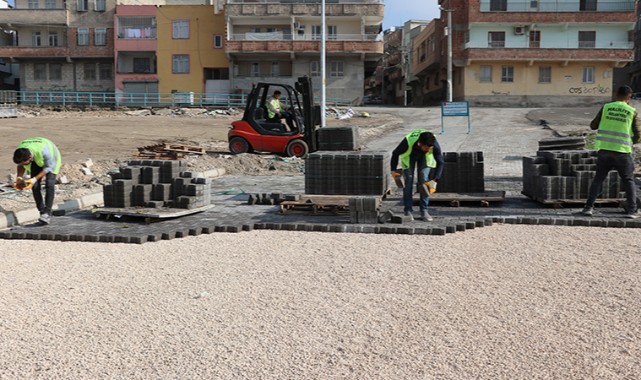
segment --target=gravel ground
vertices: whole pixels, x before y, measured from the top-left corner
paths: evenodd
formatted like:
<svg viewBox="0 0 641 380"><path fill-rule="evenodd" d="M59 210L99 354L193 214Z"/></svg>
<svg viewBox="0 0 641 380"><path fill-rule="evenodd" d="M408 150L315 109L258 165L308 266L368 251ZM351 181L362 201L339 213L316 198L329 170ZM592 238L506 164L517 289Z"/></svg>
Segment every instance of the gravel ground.
<svg viewBox="0 0 641 380"><path fill-rule="evenodd" d="M218 233L137 246L70 242L0 240L0 378L129 379L173 378L196 379L638 379L641 373L641 279L641 257L633 229L496 225L445 236L405 236L257 231L235 234Z"/></svg>

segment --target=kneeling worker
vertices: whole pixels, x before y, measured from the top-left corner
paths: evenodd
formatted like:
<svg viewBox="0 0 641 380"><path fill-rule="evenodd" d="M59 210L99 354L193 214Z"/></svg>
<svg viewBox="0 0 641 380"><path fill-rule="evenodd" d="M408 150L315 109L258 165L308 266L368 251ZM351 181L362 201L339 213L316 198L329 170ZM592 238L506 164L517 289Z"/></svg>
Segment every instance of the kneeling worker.
<svg viewBox="0 0 641 380"><path fill-rule="evenodd" d="M444 165L444 161L441 148L434 135L430 131L419 129L413 131L407 135L392 152L391 163L392 175L398 174L397 167L398 161L400 156L402 171L405 182L403 192L404 212L406 216L412 216L413 200L413 183L415 169L418 173L418 187L422 186L431 179L437 182L441 177ZM419 206L422 220L427 221L432 221L433 219L428 212L429 195L419 190L420 198Z"/></svg>
<svg viewBox="0 0 641 380"><path fill-rule="evenodd" d="M39 221L46 224L50 224L50 215L54 200L56 178L61 166L61 156L59 151L55 144L46 138L38 137L33 137L22 141L14 152L13 160L17 167L17 180L15 187L19 190L23 190L32 189L33 194L36 205L40 213ZM43 201L41 181L44 177L46 196ZM30 179L24 180L22 178L26 171L30 176Z"/></svg>

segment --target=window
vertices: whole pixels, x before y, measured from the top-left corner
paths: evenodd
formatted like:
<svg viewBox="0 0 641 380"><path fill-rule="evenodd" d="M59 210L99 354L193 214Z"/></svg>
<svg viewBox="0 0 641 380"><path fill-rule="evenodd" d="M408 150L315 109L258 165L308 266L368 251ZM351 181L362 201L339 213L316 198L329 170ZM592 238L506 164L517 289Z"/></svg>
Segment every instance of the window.
<svg viewBox="0 0 641 380"><path fill-rule="evenodd" d="M274 77L279 77L280 75L280 66L278 62L272 62L271 67L271 76Z"/></svg>
<svg viewBox="0 0 641 380"><path fill-rule="evenodd" d="M107 33L106 28L95 28L94 33L94 45L98 46L102 46L107 45Z"/></svg>
<svg viewBox="0 0 641 380"><path fill-rule="evenodd" d="M505 47L505 32L488 32L488 47L493 48L501 48Z"/></svg>
<svg viewBox="0 0 641 380"><path fill-rule="evenodd" d="M37 31L32 33L32 46L41 46L42 44L41 36L41 32Z"/></svg>
<svg viewBox="0 0 641 380"><path fill-rule="evenodd" d="M88 11L89 9L89 0L77 0L77 11Z"/></svg>
<svg viewBox="0 0 641 380"><path fill-rule="evenodd" d="M172 22L172 38L177 39L185 39L189 38L189 20L175 20L173 21Z"/></svg>
<svg viewBox="0 0 641 380"><path fill-rule="evenodd" d="M336 40L337 38L337 26L333 25L334 26L330 25L326 27L328 28L327 35L327 39L330 40Z"/></svg>
<svg viewBox="0 0 641 380"><path fill-rule="evenodd" d="M38 63L34 64L34 80L46 80L46 64L42 63Z"/></svg>
<svg viewBox="0 0 641 380"><path fill-rule="evenodd" d="M503 66L502 68L502 72L501 81L504 82L513 82L514 80L514 70L513 66Z"/></svg>
<svg viewBox="0 0 641 380"><path fill-rule="evenodd" d="M31 9L38 9L39 7L39 0L29 0L28 3L28 8Z"/></svg>
<svg viewBox="0 0 641 380"><path fill-rule="evenodd" d="M594 83L594 67L583 67L582 80L583 83Z"/></svg>
<svg viewBox="0 0 641 380"><path fill-rule="evenodd" d="M597 0L580 0L580 11L596 11L597 9Z"/></svg>
<svg viewBox="0 0 641 380"><path fill-rule="evenodd" d="M56 9L57 7L56 0L45 0L45 8L48 9Z"/></svg>
<svg viewBox="0 0 641 380"><path fill-rule="evenodd" d="M551 83L551 66L540 66L539 69L539 83Z"/></svg>
<svg viewBox="0 0 641 380"><path fill-rule="evenodd" d="M238 64L236 63L234 63L233 66L233 75L236 77L240 76L239 75L240 69Z"/></svg>
<svg viewBox="0 0 641 380"><path fill-rule="evenodd" d="M204 76L206 80L228 80L229 78L229 68L205 68L204 71Z"/></svg>
<svg viewBox="0 0 641 380"><path fill-rule="evenodd" d="M151 71L151 62L150 58L144 57L134 57L133 60L133 72L136 73L150 73Z"/></svg>
<svg viewBox="0 0 641 380"><path fill-rule="evenodd" d="M320 62L318 61L314 61L310 62L310 76L313 77L318 77L321 75Z"/></svg>
<svg viewBox="0 0 641 380"><path fill-rule="evenodd" d="M330 63L330 71L329 76L332 77L343 77L344 75L344 62L340 61L333 61L331 62Z"/></svg>
<svg viewBox="0 0 641 380"><path fill-rule="evenodd" d="M579 31L579 48L594 48L595 46L596 36L596 32L594 31Z"/></svg>
<svg viewBox="0 0 641 380"><path fill-rule="evenodd" d="M315 40L320 40L321 38L322 30L321 25L313 25L312 28L312 39Z"/></svg>
<svg viewBox="0 0 641 380"><path fill-rule="evenodd" d="M49 46L58 46L58 33L56 32L49 32L48 37L48 42Z"/></svg>
<svg viewBox="0 0 641 380"><path fill-rule="evenodd" d="M89 44L89 29L87 28L78 28L77 31L77 45L80 46L88 46Z"/></svg>
<svg viewBox="0 0 641 380"><path fill-rule="evenodd" d="M479 78L481 83L487 83L492 82L492 66L485 65L481 65L483 66L480 66L480 74Z"/></svg>
<svg viewBox="0 0 641 380"><path fill-rule="evenodd" d="M62 64L56 63L50 63L49 66L49 80L61 80L62 78Z"/></svg>
<svg viewBox="0 0 641 380"><path fill-rule="evenodd" d="M102 12L106 10L106 0L95 0L95 11Z"/></svg>
<svg viewBox="0 0 641 380"><path fill-rule="evenodd" d="M112 64L108 63L100 63L99 66L99 71L100 79L103 80L109 80L113 79L113 71Z"/></svg>
<svg viewBox="0 0 641 380"><path fill-rule="evenodd" d="M490 11L507 11L507 0L490 0Z"/></svg>
<svg viewBox="0 0 641 380"><path fill-rule="evenodd" d="M223 36L221 35L214 35L214 48L223 48Z"/></svg>
<svg viewBox="0 0 641 380"><path fill-rule="evenodd" d="M83 73L84 71L84 79L87 80L96 80L96 65L93 63L85 63Z"/></svg>
<svg viewBox="0 0 641 380"><path fill-rule="evenodd" d="M189 55L173 55L172 60L172 73L176 74L180 74L189 73Z"/></svg>
<svg viewBox="0 0 641 380"><path fill-rule="evenodd" d="M529 47L532 48L540 48L540 31L530 31L529 36Z"/></svg>
<svg viewBox="0 0 641 380"><path fill-rule="evenodd" d="M259 63L255 63L255 62L251 64L251 68L250 75L252 77L259 77L260 75L260 67Z"/></svg>

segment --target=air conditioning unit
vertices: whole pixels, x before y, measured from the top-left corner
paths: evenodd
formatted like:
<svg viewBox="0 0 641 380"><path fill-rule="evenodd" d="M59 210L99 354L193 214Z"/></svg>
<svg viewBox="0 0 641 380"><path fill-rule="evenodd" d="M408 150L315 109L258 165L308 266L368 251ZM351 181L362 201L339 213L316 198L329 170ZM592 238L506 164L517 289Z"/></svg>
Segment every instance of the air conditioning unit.
<svg viewBox="0 0 641 380"><path fill-rule="evenodd" d="M515 35L522 35L526 32L525 31L526 28L522 26L515 26L513 29L514 36Z"/></svg>
<svg viewBox="0 0 641 380"><path fill-rule="evenodd" d="M300 27L300 23L298 22L294 22L293 25L294 29L299 29Z"/></svg>

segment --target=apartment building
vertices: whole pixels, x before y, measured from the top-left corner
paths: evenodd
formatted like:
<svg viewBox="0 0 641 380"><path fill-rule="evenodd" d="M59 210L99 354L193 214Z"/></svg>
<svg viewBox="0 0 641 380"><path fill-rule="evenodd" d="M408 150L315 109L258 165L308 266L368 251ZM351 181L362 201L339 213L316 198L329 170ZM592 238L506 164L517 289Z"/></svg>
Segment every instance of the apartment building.
<svg viewBox="0 0 641 380"><path fill-rule="evenodd" d="M381 59L381 63L377 68L377 84L380 83L380 87L381 100L383 104L392 104L403 105L404 99L404 84L405 80L404 69L403 45L404 29L394 27L384 31L384 53Z"/></svg>
<svg viewBox="0 0 641 380"><path fill-rule="evenodd" d="M548 106L597 104L611 99L615 86L613 70L626 66L633 58L633 39L636 17L636 2L632 0L457 0L439 0L442 10L441 24L447 17L447 11L452 12L453 94L455 100L468 100L474 105ZM416 76L428 77L436 83L447 74L445 60L447 56L428 43L424 62L417 67ZM443 36L440 44L447 49L447 37ZM428 56L432 52L436 55L433 59Z"/></svg>
<svg viewBox="0 0 641 380"><path fill-rule="evenodd" d="M75 1L55 0L15 0L15 8L0 9L0 27L2 34L0 41L0 57L4 63L19 65L20 78L16 85L20 90L75 91L113 91L113 46L112 29L115 0L79 0Z"/></svg>
<svg viewBox="0 0 641 380"><path fill-rule="evenodd" d="M235 92L248 92L254 82L266 81L291 84L299 76L307 75L313 78L314 88L319 92L321 84L320 76L321 24L321 0L294 1L290 0L228 0L225 9L227 28L226 51L231 62L230 87ZM347 99L357 103L362 102L365 77L372 74L383 51L383 41L379 39L385 6L381 0L326 0L326 81L327 97Z"/></svg>
<svg viewBox="0 0 641 380"><path fill-rule="evenodd" d="M445 34L445 26L441 19L434 19L423 30L414 37L410 56L412 75L412 79L410 82L412 97L410 104L420 106L434 104L447 99L447 71L446 52L447 44Z"/></svg>

